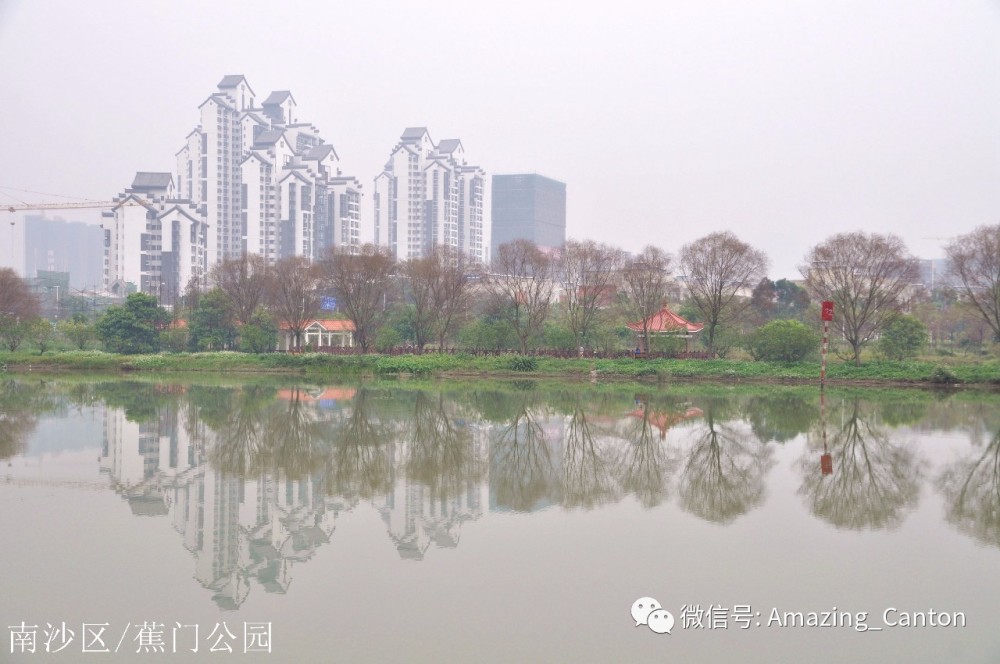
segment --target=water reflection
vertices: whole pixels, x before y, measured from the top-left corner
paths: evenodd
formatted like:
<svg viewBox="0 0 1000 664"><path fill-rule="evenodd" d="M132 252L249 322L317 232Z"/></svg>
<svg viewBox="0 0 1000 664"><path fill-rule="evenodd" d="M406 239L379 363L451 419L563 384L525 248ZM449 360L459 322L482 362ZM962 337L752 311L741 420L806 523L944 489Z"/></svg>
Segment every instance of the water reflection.
<svg viewBox="0 0 1000 664"><path fill-rule="evenodd" d="M761 503L765 494L765 475L773 464L771 448L763 444L749 431L735 420L726 421L725 404L713 400L706 406L703 420L704 425L689 453L681 475L679 492L682 508L707 520L722 523L728 523Z"/></svg>
<svg viewBox="0 0 1000 664"><path fill-rule="evenodd" d="M643 395L636 399L636 408L629 412L623 434L630 445L625 446L620 456L619 471L621 485L624 490L636 496L645 507L652 507L660 504L667 496L671 477L679 465L680 451L678 447L666 445L667 430L687 419L700 417L703 413L700 409L684 404L672 408L664 404L651 404L648 396Z"/></svg>
<svg viewBox="0 0 1000 664"><path fill-rule="evenodd" d="M616 468L616 449L609 437L587 413L584 402L578 398L572 405L572 410L566 425L562 481L563 504L568 507L579 507L590 508L618 500L620 492L615 480Z"/></svg>
<svg viewBox="0 0 1000 664"><path fill-rule="evenodd" d="M550 443L558 443L562 438L562 423L558 420L543 420L543 413L528 404L534 400L526 395L519 395L519 402L509 420L495 428L491 436L490 453L491 501L495 507L529 511L558 503L561 496L560 486L557 478L559 471L557 459L561 450L554 449Z"/></svg>
<svg viewBox="0 0 1000 664"><path fill-rule="evenodd" d="M44 382L31 383L9 380L0 382L0 461L24 453L30 434L35 430L39 414L52 410L54 402L50 396Z"/></svg>
<svg viewBox="0 0 1000 664"><path fill-rule="evenodd" d="M221 608L237 609L255 588L281 593L291 586L296 566L336 539L337 520L363 502L382 516L388 540L402 559L417 560L459 545L463 528L490 512L529 512L553 508L587 510L627 500L652 509L674 498L687 515L714 523L730 523L763 505L776 452L783 443L805 445L806 453L791 465L793 481L812 514L842 529L896 528L917 504L925 466L905 427L947 427L966 432L977 448L945 466L936 483L947 502L947 517L961 532L1000 547L1000 425L991 406L951 405L927 393L860 394L845 392L829 399L827 434L830 473L824 475L818 462L822 449L817 391L788 389L735 392L706 387L635 394L624 388L593 392L576 389L546 390L534 383L451 391L362 386L328 387L251 384L235 387L163 385L133 381L67 384L54 391L51 385L10 380L0 386L0 458L21 455L39 416L61 403L104 405L101 468L134 515L169 521L194 559L195 576Z"/></svg>
<svg viewBox="0 0 1000 664"><path fill-rule="evenodd" d="M811 512L839 528L857 529L896 528L917 502L922 476L922 468L913 445L907 444L902 438L890 436L887 428L879 424L877 414L857 397L842 401L839 414L840 423L831 427L828 452L832 462L832 473L823 473L816 461L818 442L814 440L812 447L797 463L804 477L799 492L807 498Z"/></svg>
<svg viewBox="0 0 1000 664"><path fill-rule="evenodd" d="M948 465L942 473L937 483L946 500L946 518L962 532L985 544L1000 546L1000 430L996 431L989 444Z"/></svg>

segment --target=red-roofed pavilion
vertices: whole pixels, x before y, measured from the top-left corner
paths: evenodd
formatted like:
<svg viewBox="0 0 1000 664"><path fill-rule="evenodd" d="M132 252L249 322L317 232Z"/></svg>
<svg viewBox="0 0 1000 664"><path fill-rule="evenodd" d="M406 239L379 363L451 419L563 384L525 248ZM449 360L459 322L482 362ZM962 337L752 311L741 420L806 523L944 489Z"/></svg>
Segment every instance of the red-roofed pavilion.
<svg viewBox="0 0 1000 664"><path fill-rule="evenodd" d="M668 336L685 339L685 348L689 351L689 341L702 331L704 325L699 323L692 323L672 311L665 305L661 310L646 319L646 326L650 336ZM643 320L627 324L628 328L636 333L640 344L644 345L643 334ZM648 353L649 349L645 347L644 351Z"/></svg>

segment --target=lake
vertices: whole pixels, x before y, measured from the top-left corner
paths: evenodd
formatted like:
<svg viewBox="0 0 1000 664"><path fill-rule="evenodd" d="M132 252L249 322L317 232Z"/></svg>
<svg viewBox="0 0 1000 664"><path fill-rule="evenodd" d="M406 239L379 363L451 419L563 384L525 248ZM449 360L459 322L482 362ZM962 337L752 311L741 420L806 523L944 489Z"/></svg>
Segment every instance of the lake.
<svg viewBox="0 0 1000 664"><path fill-rule="evenodd" d="M988 393L712 385L701 383L660 387L523 381L487 381L309 384L286 379L213 377L174 381L22 376L0 382L0 522L4 527L0 608L6 631L2 661L136 661L212 661L231 651L230 661L598 662L625 661L996 662L1000 655L1000 395Z"/></svg>

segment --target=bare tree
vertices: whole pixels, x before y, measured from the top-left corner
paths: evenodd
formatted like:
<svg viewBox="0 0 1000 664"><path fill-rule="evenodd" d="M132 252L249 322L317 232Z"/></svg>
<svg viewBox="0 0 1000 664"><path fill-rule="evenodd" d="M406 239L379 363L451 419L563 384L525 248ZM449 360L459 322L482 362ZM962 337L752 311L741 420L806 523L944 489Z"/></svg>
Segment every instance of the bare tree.
<svg viewBox="0 0 1000 664"><path fill-rule="evenodd" d="M621 249L589 240L581 241L568 240L565 245L560 260L561 277L565 287L565 306L568 324L574 336L574 344L581 347L587 339L589 332L597 321L600 311L614 294L626 254Z"/></svg>
<svg viewBox="0 0 1000 664"><path fill-rule="evenodd" d="M855 364L859 366L861 349L898 313L905 302L907 287L916 280L918 273L917 263L909 254L902 240L894 235L866 234L862 232L836 234L811 249L800 271L806 279L807 290L817 299L834 301L835 305L834 327L842 334L852 349Z"/></svg>
<svg viewBox="0 0 1000 664"><path fill-rule="evenodd" d="M441 263L440 256L435 252L423 257L409 259L402 267L402 272L407 278L408 283L407 298L413 306L412 325L418 352L422 352L424 347L433 333L432 331L437 312L434 300L434 284L441 278Z"/></svg>
<svg viewBox="0 0 1000 664"><path fill-rule="evenodd" d="M622 283L629 313L641 319L644 346L646 351L650 351L650 335L648 327L649 319L662 308L666 299L670 273L670 256L660 248L648 244L637 256L627 262L622 271Z"/></svg>
<svg viewBox="0 0 1000 664"><path fill-rule="evenodd" d="M714 352L716 332L720 325L737 318L750 303L752 299L740 297L741 292L756 284L765 276L768 260L764 253L741 241L736 235L728 231L713 233L683 247L680 254L681 267L685 274L689 295L693 303L703 316L708 332L708 348Z"/></svg>
<svg viewBox="0 0 1000 664"><path fill-rule="evenodd" d="M970 233L958 237L945 247L950 273L961 281L968 301L978 312L991 328L995 341L1000 342L1000 224L992 226L981 226Z"/></svg>
<svg viewBox="0 0 1000 664"><path fill-rule="evenodd" d="M355 254L349 253L349 249L335 249L327 254L321 264L324 285L332 291L337 299L338 306L355 326L355 341L364 353L372 347L378 330L385 320L385 300L396 267L394 259L387 250L367 243Z"/></svg>
<svg viewBox="0 0 1000 664"><path fill-rule="evenodd" d="M319 300L317 292L318 280L318 271L304 256L293 256L278 260L271 269L268 281L267 300L280 325L285 326L293 334L293 346L297 349L301 347L301 337L306 325L317 314L319 307Z"/></svg>
<svg viewBox="0 0 1000 664"><path fill-rule="evenodd" d="M211 268L210 275L211 282L225 293L231 304L234 317L241 326L249 323L258 307L264 302L268 287L269 266L265 258L257 254L247 254L237 258L223 260Z"/></svg>
<svg viewBox="0 0 1000 664"><path fill-rule="evenodd" d="M432 338L438 341L439 352L443 349L447 337L454 332L459 322L471 307L471 286L473 282L473 272L467 257L457 249L447 246L436 247L428 256L409 260L402 268L409 282L408 298L414 307L413 326L417 348L421 351Z"/></svg>
<svg viewBox="0 0 1000 664"><path fill-rule="evenodd" d="M526 353L531 342L540 332L548 315L554 291L554 261L529 240L520 239L501 245L497 250L497 255L492 264L488 285L507 322L512 326L519 341L521 353Z"/></svg>
<svg viewBox="0 0 1000 664"><path fill-rule="evenodd" d="M443 351L445 342L456 330L472 307L472 286L478 271L471 263L466 254L445 245L434 252L441 262L438 278L432 287L433 300L437 315L432 328L437 332L439 353Z"/></svg>

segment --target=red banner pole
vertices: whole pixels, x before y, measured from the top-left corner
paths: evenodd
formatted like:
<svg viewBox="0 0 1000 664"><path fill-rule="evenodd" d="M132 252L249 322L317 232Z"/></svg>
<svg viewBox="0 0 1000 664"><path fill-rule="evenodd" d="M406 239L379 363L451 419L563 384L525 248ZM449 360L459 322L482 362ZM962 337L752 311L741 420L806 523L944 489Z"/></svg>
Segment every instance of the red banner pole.
<svg viewBox="0 0 1000 664"><path fill-rule="evenodd" d="M828 333L829 321L825 320L824 319L823 324L822 355L821 372L821 386L825 386L825 381L827 362L828 338Z"/></svg>

